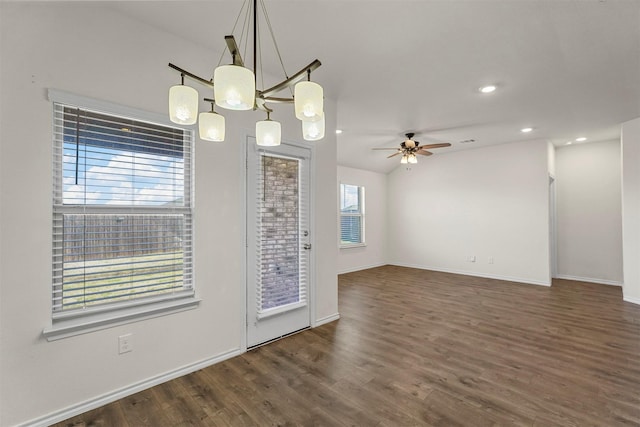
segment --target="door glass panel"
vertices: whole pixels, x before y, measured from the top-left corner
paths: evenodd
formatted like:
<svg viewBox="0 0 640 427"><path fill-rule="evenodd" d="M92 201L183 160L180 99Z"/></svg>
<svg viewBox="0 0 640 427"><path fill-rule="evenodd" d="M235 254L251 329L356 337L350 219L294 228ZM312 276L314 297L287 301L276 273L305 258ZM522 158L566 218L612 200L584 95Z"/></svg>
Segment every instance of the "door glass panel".
<svg viewBox="0 0 640 427"><path fill-rule="evenodd" d="M262 312L287 305L301 302L304 296L300 288L300 262L299 255L300 245L299 200L299 160L295 159L262 155L262 184L259 232L259 267L260 275L257 299L258 311Z"/></svg>

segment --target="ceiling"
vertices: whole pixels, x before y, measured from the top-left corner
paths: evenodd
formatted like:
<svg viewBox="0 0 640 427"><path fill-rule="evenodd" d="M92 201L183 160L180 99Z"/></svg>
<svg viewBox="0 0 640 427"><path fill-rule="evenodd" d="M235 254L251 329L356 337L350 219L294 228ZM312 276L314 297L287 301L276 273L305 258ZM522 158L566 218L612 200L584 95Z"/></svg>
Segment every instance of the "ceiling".
<svg viewBox="0 0 640 427"><path fill-rule="evenodd" d="M450 142L453 147L434 149L435 154L496 144L544 138L559 146L583 136L590 142L618 139L620 135L620 123L640 116L640 0L474 1L389 1L267 0L266 6L287 71L291 74L317 58L324 64L313 74L313 79L324 87L325 95L337 102L337 126L344 132L338 136L338 164L387 174L399 165L399 158L387 159L389 152L373 151L373 147L395 147L402 141L404 132L413 131L421 143ZM230 33L241 5L239 0L226 1L136 2L110 3L118 11L177 35L212 50L212 68L216 65L224 44L224 35ZM274 75L282 75L273 55L263 46L264 72ZM483 95L478 89L485 84L496 84L497 91ZM269 45L268 33L260 33L264 45ZM534 130L526 134L519 131L526 126ZM430 159L420 157L418 167Z"/></svg>

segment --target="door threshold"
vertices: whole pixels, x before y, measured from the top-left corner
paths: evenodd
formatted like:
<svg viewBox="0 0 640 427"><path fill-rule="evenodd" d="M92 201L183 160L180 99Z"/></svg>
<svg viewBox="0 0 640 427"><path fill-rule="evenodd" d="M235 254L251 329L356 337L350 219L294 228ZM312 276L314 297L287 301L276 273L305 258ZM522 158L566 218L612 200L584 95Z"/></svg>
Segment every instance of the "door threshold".
<svg viewBox="0 0 640 427"><path fill-rule="evenodd" d="M247 351L250 351L279 340L290 336L306 330L310 329L310 325L301 329L282 335L261 343L251 346L247 347Z"/></svg>

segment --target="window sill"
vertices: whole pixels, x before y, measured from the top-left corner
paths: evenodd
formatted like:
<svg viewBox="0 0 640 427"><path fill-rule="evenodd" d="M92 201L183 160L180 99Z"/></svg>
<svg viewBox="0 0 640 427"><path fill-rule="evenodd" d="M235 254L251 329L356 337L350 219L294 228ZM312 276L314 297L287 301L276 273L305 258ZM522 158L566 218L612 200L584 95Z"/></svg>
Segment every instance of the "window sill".
<svg viewBox="0 0 640 427"><path fill-rule="evenodd" d="M289 311L308 306L306 302L298 302L260 312L257 313L257 320L263 319L277 315L289 312Z"/></svg>
<svg viewBox="0 0 640 427"><path fill-rule="evenodd" d="M340 245L339 248L341 249L347 249L354 248L365 247L367 246L366 243L359 243L357 244Z"/></svg>
<svg viewBox="0 0 640 427"><path fill-rule="evenodd" d="M43 336L49 341L53 341L126 324L171 314L196 308L202 299L191 297L186 298L169 300L152 303L142 306L136 306L105 312L101 312L67 318L55 319L51 327L43 329Z"/></svg>

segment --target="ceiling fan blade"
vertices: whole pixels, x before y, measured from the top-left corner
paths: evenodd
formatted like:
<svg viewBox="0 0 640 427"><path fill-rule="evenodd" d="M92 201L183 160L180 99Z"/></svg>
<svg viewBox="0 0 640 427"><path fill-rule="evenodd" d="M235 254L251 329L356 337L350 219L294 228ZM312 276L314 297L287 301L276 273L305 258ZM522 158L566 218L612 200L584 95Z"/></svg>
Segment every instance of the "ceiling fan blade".
<svg viewBox="0 0 640 427"><path fill-rule="evenodd" d="M398 155L402 153L399 151L398 152L388 156L387 158L390 158Z"/></svg>
<svg viewBox="0 0 640 427"><path fill-rule="evenodd" d="M419 154L427 156L433 155L433 153L429 151L422 149L419 150L415 152L418 154Z"/></svg>
<svg viewBox="0 0 640 427"><path fill-rule="evenodd" d="M372 150L400 150L397 148L372 148Z"/></svg>
<svg viewBox="0 0 640 427"><path fill-rule="evenodd" d="M420 145L419 147L422 149L430 149L435 148L448 147L452 145L449 143L436 143L434 144Z"/></svg>

